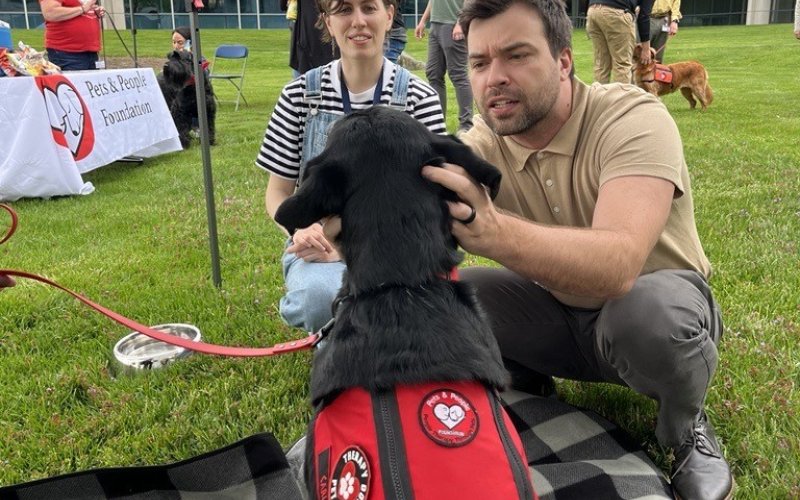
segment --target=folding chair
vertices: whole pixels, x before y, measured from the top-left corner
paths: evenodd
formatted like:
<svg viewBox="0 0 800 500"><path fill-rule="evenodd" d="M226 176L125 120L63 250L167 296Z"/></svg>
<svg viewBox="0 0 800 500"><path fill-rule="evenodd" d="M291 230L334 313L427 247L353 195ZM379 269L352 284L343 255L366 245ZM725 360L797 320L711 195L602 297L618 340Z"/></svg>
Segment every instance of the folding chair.
<svg viewBox="0 0 800 500"><path fill-rule="evenodd" d="M242 92L246 65L249 52L247 46L236 44L222 45L216 48L209 78L229 81L237 90L235 111L238 109L240 97L245 104L248 104ZM241 66L237 67L238 73L233 72L217 73L219 71L232 69L232 64L226 64L223 69L217 66L217 59L222 60L228 59L235 60L240 60Z"/></svg>

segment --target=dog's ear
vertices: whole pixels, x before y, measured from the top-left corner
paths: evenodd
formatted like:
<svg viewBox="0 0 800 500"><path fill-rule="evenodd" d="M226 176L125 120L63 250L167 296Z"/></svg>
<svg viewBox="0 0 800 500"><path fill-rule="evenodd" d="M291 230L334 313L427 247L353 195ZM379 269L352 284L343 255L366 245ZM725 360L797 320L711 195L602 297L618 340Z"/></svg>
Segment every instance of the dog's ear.
<svg viewBox="0 0 800 500"><path fill-rule="evenodd" d="M475 180L489 188L489 194L493 200L498 193L502 176L499 170L494 166L476 155L469 147L464 144L454 136L447 136L435 135L432 146L435 153L443 157L446 162L458 165L464 168Z"/></svg>
<svg viewBox="0 0 800 500"><path fill-rule="evenodd" d="M333 160L323 158L324 153L308 163L300 188L280 205L275 215L275 221L286 229L290 234L299 229L307 227L327 216L341 214L346 196L348 179L344 168Z"/></svg>

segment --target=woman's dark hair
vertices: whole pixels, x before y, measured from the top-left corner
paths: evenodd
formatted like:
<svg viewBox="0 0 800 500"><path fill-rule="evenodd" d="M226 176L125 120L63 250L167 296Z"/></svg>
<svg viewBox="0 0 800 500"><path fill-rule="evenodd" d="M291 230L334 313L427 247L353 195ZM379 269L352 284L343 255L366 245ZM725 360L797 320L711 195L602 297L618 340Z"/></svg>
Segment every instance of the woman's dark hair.
<svg viewBox="0 0 800 500"><path fill-rule="evenodd" d="M319 12L319 16L315 24L315 26L321 33L322 40L327 43L333 43L334 41L327 29L324 19L326 15L332 15L338 12L342 8L343 0L317 0L317 8ZM389 6L393 6L395 10L395 14L397 14L399 8L397 0L381 0L387 9L388 10Z"/></svg>
<svg viewBox="0 0 800 500"><path fill-rule="evenodd" d="M172 34L177 33L182 36L186 41L191 40L192 37L190 28L186 26L180 26L175 28L172 32Z"/></svg>
<svg viewBox="0 0 800 500"><path fill-rule="evenodd" d="M572 23L567 15L563 0L466 0L459 16L459 21L466 39L471 22L476 19L486 20L502 13L515 3L519 3L528 6L537 12L541 18L545 29L545 34L551 53L555 59L566 48L571 48Z"/></svg>

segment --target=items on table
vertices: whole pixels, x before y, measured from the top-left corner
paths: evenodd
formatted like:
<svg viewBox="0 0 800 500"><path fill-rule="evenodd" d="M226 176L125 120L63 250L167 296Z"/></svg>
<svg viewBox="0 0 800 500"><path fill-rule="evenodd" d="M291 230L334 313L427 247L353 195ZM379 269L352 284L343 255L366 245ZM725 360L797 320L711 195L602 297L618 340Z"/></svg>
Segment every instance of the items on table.
<svg viewBox="0 0 800 500"><path fill-rule="evenodd" d="M60 68L56 65L47 60L45 53L36 50L20 41L16 51L10 51L4 47L0 47L0 72L5 76L39 76L47 74L56 74L61 72Z"/></svg>

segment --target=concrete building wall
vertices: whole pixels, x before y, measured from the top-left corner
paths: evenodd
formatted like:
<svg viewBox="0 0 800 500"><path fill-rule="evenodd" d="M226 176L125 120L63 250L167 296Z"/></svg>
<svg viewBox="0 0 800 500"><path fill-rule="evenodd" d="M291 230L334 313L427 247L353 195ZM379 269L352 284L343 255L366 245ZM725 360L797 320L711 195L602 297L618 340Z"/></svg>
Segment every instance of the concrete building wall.
<svg viewBox="0 0 800 500"><path fill-rule="evenodd" d="M769 24L772 4L771 0L748 0L746 25Z"/></svg>

